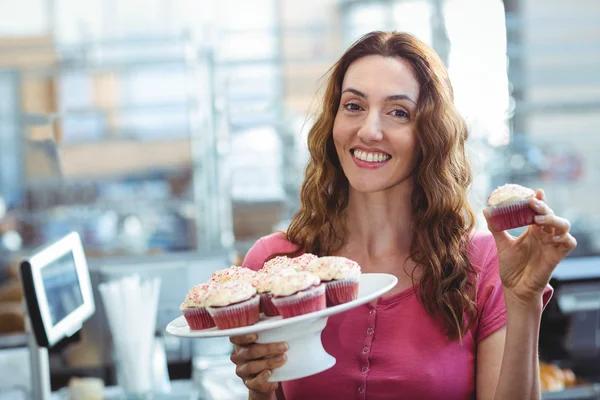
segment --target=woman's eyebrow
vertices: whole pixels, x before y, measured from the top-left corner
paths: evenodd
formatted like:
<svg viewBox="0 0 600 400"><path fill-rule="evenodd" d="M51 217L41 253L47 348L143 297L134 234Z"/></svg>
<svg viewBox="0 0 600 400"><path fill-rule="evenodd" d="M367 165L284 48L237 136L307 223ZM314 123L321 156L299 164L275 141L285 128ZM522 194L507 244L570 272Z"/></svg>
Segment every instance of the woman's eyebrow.
<svg viewBox="0 0 600 400"><path fill-rule="evenodd" d="M405 94L398 94L394 95L386 96L385 101L391 101L406 100L411 102L416 105L416 101L412 99L409 95ZM367 99L368 98L366 94L356 89L352 88L347 88L342 91L342 94L347 92L352 93L356 95L365 99Z"/></svg>

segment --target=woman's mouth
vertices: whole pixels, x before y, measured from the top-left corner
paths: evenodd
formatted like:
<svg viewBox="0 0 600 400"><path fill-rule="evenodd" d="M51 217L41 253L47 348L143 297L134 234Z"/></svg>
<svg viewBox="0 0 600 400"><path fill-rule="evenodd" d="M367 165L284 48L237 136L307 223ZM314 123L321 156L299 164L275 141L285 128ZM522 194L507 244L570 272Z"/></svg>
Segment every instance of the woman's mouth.
<svg viewBox="0 0 600 400"><path fill-rule="evenodd" d="M391 155L386 153L378 152L373 152L357 149L351 149L352 158L357 166L361 168L378 168L382 166L386 163L391 159Z"/></svg>

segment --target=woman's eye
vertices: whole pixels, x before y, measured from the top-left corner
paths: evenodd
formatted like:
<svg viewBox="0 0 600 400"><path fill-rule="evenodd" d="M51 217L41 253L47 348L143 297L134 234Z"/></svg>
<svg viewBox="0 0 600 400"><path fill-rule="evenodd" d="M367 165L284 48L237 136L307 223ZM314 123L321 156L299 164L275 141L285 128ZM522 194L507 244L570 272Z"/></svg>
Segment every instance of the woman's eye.
<svg viewBox="0 0 600 400"><path fill-rule="evenodd" d="M346 110L351 111L358 111L360 110L360 106L358 104L349 102L343 105Z"/></svg>
<svg viewBox="0 0 600 400"><path fill-rule="evenodd" d="M409 115L405 110L401 109L396 109L392 111L392 114L397 117L406 118L410 117L409 116Z"/></svg>

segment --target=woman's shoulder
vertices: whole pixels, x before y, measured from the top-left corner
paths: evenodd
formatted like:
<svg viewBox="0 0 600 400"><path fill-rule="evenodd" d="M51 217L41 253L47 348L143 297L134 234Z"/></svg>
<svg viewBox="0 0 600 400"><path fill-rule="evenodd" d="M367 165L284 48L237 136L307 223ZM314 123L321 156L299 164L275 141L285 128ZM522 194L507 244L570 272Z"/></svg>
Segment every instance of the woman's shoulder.
<svg viewBox="0 0 600 400"><path fill-rule="evenodd" d="M287 239L285 232L279 231L266 236L262 237L250 248L245 257L242 266L255 270L260 269L268 258L274 254L286 253L295 251L297 247Z"/></svg>

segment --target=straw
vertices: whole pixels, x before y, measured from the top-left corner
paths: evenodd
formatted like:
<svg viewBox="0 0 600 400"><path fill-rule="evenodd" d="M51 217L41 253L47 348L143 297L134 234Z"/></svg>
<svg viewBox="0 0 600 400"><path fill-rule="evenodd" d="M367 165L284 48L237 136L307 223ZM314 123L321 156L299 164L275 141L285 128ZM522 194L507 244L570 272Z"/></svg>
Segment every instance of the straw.
<svg viewBox="0 0 600 400"><path fill-rule="evenodd" d="M135 393L146 393L152 390L152 378L151 358L160 291L160 279L142 280L138 275L124 277L118 280L100 284L99 289L106 311L107 317L113 340L115 353L120 364L120 370L126 392Z"/></svg>

